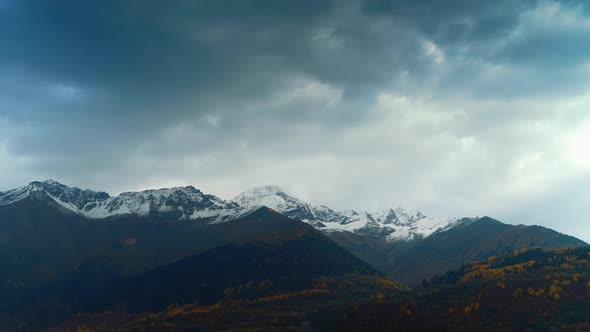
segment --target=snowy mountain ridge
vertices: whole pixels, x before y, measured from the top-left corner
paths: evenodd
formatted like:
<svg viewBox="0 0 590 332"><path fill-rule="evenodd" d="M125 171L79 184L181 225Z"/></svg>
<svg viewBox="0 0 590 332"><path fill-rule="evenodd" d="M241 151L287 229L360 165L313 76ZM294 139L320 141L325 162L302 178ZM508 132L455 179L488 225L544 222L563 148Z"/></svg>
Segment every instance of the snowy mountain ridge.
<svg viewBox="0 0 590 332"><path fill-rule="evenodd" d="M344 231L386 238L391 241L398 240L411 240L417 238L423 238L438 232L445 231L466 220L459 218L444 218L428 217L419 211L409 211L401 207L390 209L375 213L360 211L349 210L341 212L335 211L325 206L313 206L301 200L287 194L279 188L274 186L257 187L242 193L232 200L243 207L250 207L263 205L296 219L302 220L325 232Z"/></svg>
<svg viewBox="0 0 590 332"><path fill-rule="evenodd" d="M105 192L98 192L90 190L84 190L74 187L69 187L53 180L42 182L32 182L27 186L0 193L0 206L12 204L31 196L51 199L64 208L73 212L92 219L102 219L115 216L130 215L147 216L151 214L173 214L180 220L192 220L203 219L212 222L219 222L234 219L251 212L254 208L242 208L235 203L225 201L213 195L205 194L192 186L146 190L138 192L124 192L114 198Z"/></svg>
<svg viewBox="0 0 590 332"><path fill-rule="evenodd" d="M204 193L192 186L156 189L134 192L124 192L114 198L107 193L70 187L52 180L41 182L32 182L27 186L0 193L0 206L9 205L29 197L34 197L47 199L70 211L92 219L102 219L125 215L136 215L140 216L161 215L173 216L179 220L197 220L209 223L217 223L232 220L243 216L261 207L265 206L294 219L301 220L324 232L349 232L383 238L389 241L408 241L413 239L427 237L435 233L450 229L467 219L427 217L419 211L409 211L399 207L375 213L350 210L339 212L322 205L314 206L304 201L289 195L276 186L264 186L243 192L230 201Z"/></svg>

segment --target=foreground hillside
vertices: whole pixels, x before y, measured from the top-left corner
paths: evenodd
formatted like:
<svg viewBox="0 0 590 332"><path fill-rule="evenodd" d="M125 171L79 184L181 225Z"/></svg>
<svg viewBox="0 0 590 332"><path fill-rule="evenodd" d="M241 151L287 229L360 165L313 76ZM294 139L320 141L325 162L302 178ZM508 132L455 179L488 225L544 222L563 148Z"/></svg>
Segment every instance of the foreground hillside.
<svg viewBox="0 0 590 332"><path fill-rule="evenodd" d="M406 298L409 293L404 287L394 281L374 275L352 274L321 276L315 278L313 283L302 289L287 291L272 290L273 284L264 282L238 285L224 290L224 298L212 305L194 304L183 304L171 305L162 311L146 313L132 313L115 306L111 310L88 313L81 313L74 315L50 331L75 331L80 330L103 331L302 331L332 330L335 320L343 318L345 313L355 306L380 301L386 298Z"/></svg>
<svg viewBox="0 0 590 332"><path fill-rule="evenodd" d="M260 224L271 223L284 224L282 231L263 234L256 238L230 243L135 276L120 284L110 297L102 300L109 307L116 304L124 304L128 311L136 312L161 310L171 304L180 304L191 303L203 305L212 305L225 298L248 299L274 295L284 292L298 292L312 287L319 277L334 277L352 273L367 276L379 276L381 273L363 261L354 256L314 229L302 223L294 221L273 212L260 211L257 217Z"/></svg>
<svg viewBox="0 0 590 332"><path fill-rule="evenodd" d="M307 324L332 311L347 308L354 303L367 303L376 298L396 297L406 293L407 289L395 281L385 278L376 270L309 226L269 211L273 219L261 214L259 222L289 223L283 231L270 233L248 241L231 243L130 278L121 283L108 295L89 305L80 307L81 312L74 315L55 330L73 330L82 327L103 331L120 330L201 330L247 327L289 329Z"/></svg>
<svg viewBox="0 0 590 332"><path fill-rule="evenodd" d="M590 247L583 248L554 250L530 249L520 250L510 254L472 263L468 263L457 269L423 282L423 286L417 290L411 298L402 301L395 299L361 307L348 313L346 318L335 325L339 331L392 331L458 331L590 331Z"/></svg>
<svg viewBox="0 0 590 332"><path fill-rule="evenodd" d="M130 310L144 294L151 302L140 301L151 310L160 310L173 303L214 303L223 297L224 289L269 280L273 286L268 290L275 292L301 290L312 285L316 277L353 273L377 275L377 270L357 258L309 225L286 217L266 208L259 208L240 218L222 223L204 224L195 221L181 222L163 215L145 217L129 216L114 217L97 222L72 213L44 197L30 197L0 208L0 229L5 237L0 248L0 325L10 330L39 330L45 326L57 324L71 314L108 305L129 304Z"/></svg>
<svg viewBox="0 0 590 332"><path fill-rule="evenodd" d="M105 331L207 331L212 330L237 331L588 331L590 326L590 247L555 250L527 249L477 262L467 263L457 269L423 282L422 286L411 292L406 291L394 282L377 276L353 274L316 278L313 284L302 289L264 295L260 290L240 295L236 288L226 289L224 298L212 305L188 304L171 306L159 312L132 314L119 310L73 316L54 331L62 331L82 327Z"/></svg>

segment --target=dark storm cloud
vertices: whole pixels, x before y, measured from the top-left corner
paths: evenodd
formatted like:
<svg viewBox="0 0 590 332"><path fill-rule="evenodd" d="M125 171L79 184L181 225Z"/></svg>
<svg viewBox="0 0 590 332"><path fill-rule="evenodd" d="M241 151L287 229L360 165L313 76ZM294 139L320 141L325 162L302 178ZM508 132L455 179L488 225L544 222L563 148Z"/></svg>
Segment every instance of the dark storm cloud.
<svg viewBox="0 0 590 332"><path fill-rule="evenodd" d="M1 54L0 71L6 76L2 112L5 116L23 121L43 122L36 135L18 139L22 149L45 149L42 140L56 148L75 149L78 142L87 141L77 148L96 150L100 144L135 142L160 126L215 110L220 99L228 102L222 108L235 108L239 103L258 98L285 84L284 77L289 70L281 59L274 59L274 53L290 52L282 46L294 41L304 26L313 22L315 16L325 12L329 3L302 2L297 6L258 1L257 6L246 6L239 2L224 5L217 2L178 2L173 6L163 5L159 2L130 2L110 1L87 3L72 1L34 2L10 2L3 12L0 40L5 47ZM267 33L263 30L271 25L279 31ZM93 140L78 137L82 134L91 135ZM76 128L61 128L74 122ZM35 95L33 100L21 97Z"/></svg>
<svg viewBox="0 0 590 332"><path fill-rule="evenodd" d="M364 7L365 11L374 15L388 15L418 29L427 35L432 37L437 43L450 44L461 42L483 42L502 37L510 32L510 29L518 24L519 16L523 11L531 8L536 4L537 0L523 0L519 1L503 0L496 1L488 0L479 1L459 0L442 1L430 0L421 1L401 0L368 0Z"/></svg>
<svg viewBox="0 0 590 332"><path fill-rule="evenodd" d="M230 2L208 1L178 1L171 5L156 1L107 1L84 3L72 1L35 2L35 1L10 2L2 14L0 42L7 46L1 54L0 71L11 78L5 82L3 114L9 118L43 123L35 135L20 138L10 146L14 149L40 153L97 151L100 146L136 142L160 127L180 121L198 121L200 117L212 112L228 114L224 124L230 132L240 125L243 117L271 117L292 121L313 119L331 124L356 122L364 114L343 106L336 112L317 114L311 105L298 105L279 112L246 114L239 109L245 104L280 96L293 85L292 77L310 77L343 89L345 94L364 99L364 89L379 87L398 73L411 67L418 71L420 60L412 64L419 47L413 40L390 42L395 37L408 38L388 25L381 27L360 17L355 3L322 1L278 2L274 1ZM36 96L24 102L22 96ZM64 122L78 124L70 128Z"/></svg>
<svg viewBox="0 0 590 332"><path fill-rule="evenodd" d="M552 21L563 19L565 15L557 11L557 6L574 11L584 17L584 12L588 10L587 3L577 0L563 1L523 0L518 1L506 0L494 1L490 0L478 1L458 0L438 1L434 0L418 1L394 0L368 0L364 8L367 13L378 16L389 16L419 30L442 47L451 51L455 48L463 49L468 48L471 52L475 48L480 48L479 53L471 55L490 56L495 55L494 44L499 40L510 38L520 26L521 29L533 15L529 12L540 8L537 13L545 15L537 17L537 26L533 26L531 31L518 31L521 35L512 43L507 43L506 48L498 56L497 60L519 60L527 63L548 60L558 54L566 58L585 59L589 51L588 43L582 43L584 37L588 37L587 29L575 30L575 22L569 22L555 26Z"/></svg>
<svg viewBox="0 0 590 332"><path fill-rule="evenodd" d="M547 197L532 197L526 190L544 193L564 183L562 198L572 191L573 178L586 175L586 166L575 165L566 144L588 121L585 92L590 86L590 10L583 1L352 0L312 1L251 0L217 1L72 1L0 0L0 190L50 176L75 185L118 191L155 186L193 184L222 195L232 195L248 186L274 182L316 202L340 208L381 208L402 202L443 214L493 214L524 217L516 211L520 203L533 207ZM465 174L479 174L478 180L465 181Z"/></svg>
<svg viewBox="0 0 590 332"><path fill-rule="evenodd" d="M2 21L2 43L9 46L2 56L4 66L16 67L47 79L56 79L93 89L105 89L117 97L119 91L127 101L146 100L163 104L196 92L205 96L221 88L246 99L254 92L261 93L279 84L285 73L300 72L316 76L322 80L344 85L378 84L411 63L416 49L400 50L409 47L412 41L397 40L402 36L389 26L381 27L356 13L357 4L345 2L313 1L284 2L268 1L205 1L193 2L177 1L171 6L154 1L105 1L89 3L70 1L38 2L12 2Z"/></svg>
<svg viewBox="0 0 590 332"><path fill-rule="evenodd" d="M419 31L444 51L448 57L457 59L457 66L444 81L447 88L457 86L463 92L469 87L478 97L517 96L528 94L566 93L573 90L581 91L587 89L587 84L580 84L582 72L575 66L586 63L590 55L590 28L588 21L589 6L586 2L577 0L565 1L524 0L520 1L474 1L460 0L438 1L369 0L364 7L365 12L378 17L389 17ZM494 78L481 77L492 66L519 67L509 73L501 72ZM516 79L511 74L517 74Z"/></svg>

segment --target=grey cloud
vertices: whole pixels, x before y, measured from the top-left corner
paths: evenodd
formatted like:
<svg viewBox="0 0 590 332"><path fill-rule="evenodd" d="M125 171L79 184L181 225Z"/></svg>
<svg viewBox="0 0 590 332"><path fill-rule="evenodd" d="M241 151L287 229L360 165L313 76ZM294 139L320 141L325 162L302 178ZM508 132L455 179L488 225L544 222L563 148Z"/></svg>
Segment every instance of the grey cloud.
<svg viewBox="0 0 590 332"><path fill-rule="evenodd" d="M370 0L365 3L364 9L369 13L376 15L392 15L395 20L399 20L419 30L441 44L452 44L468 42L474 42L481 43L503 37L510 33L510 30L518 24L520 12L531 8L539 1L533 0L524 0L514 1L506 0L496 1L488 0L480 1L458 0L443 1L429 0L425 1L391 0Z"/></svg>
<svg viewBox="0 0 590 332"><path fill-rule="evenodd" d="M426 38L432 40L451 62L436 74L435 89L447 91L454 89L460 93L471 93L480 98L513 97L551 94L578 93L588 88L584 79L590 50L586 41L590 36L587 4L582 1L523 0L519 1L423 1L419 2L388 0L366 1L365 12L378 17L388 17L418 31Z"/></svg>

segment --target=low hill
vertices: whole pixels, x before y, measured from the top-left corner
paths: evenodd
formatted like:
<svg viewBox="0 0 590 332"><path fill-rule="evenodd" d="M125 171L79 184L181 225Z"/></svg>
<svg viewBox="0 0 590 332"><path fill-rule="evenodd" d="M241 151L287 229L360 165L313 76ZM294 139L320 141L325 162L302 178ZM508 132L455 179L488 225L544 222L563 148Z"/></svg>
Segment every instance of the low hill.
<svg viewBox="0 0 590 332"><path fill-rule="evenodd" d="M340 318L353 307L389 298L406 298L409 294L404 287L392 280L375 275L365 275L354 273L348 274L315 277L312 284L303 289L277 291L274 285L266 282L242 284L225 290L225 297L214 305L196 304L195 303L172 305L161 311L149 313L130 313L117 305L111 310L76 314L49 331L64 331L82 329L97 331L243 331L332 331L334 319Z"/></svg>

